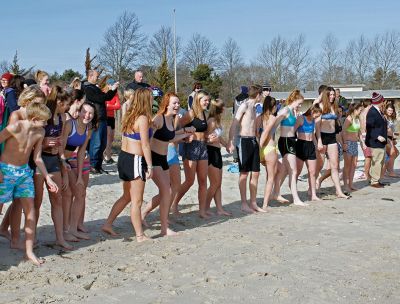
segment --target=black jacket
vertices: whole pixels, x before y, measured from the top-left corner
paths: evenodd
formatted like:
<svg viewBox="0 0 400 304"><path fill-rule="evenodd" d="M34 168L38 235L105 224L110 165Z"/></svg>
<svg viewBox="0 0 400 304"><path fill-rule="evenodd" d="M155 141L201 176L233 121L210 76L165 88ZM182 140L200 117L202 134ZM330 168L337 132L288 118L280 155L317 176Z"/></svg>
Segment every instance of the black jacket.
<svg viewBox="0 0 400 304"><path fill-rule="evenodd" d="M86 99L90 102L94 103L97 111L99 121L105 120L107 119L106 108L106 101L108 101L112 99L115 95L117 91L118 90L110 90L106 93L102 92L99 87L93 84L90 83L84 87L84 90L86 95Z"/></svg>
<svg viewBox="0 0 400 304"><path fill-rule="evenodd" d="M367 147L374 148L384 148L387 142L387 121L379 111L373 106L372 106L367 114L366 121L366 137L365 142ZM385 138L385 142L381 142L377 139L379 135Z"/></svg>
<svg viewBox="0 0 400 304"><path fill-rule="evenodd" d="M129 83L126 88L127 90L130 89L135 90L139 88L148 88L151 86L148 84L143 82L139 83L138 83L134 81L130 83Z"/></svg>

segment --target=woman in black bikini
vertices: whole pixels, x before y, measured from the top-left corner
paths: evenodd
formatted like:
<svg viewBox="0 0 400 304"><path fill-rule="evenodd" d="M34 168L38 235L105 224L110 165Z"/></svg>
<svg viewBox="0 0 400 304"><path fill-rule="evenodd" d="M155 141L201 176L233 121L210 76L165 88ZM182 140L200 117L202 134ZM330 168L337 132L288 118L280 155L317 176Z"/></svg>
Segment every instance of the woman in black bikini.
<svg viewBox="0 0 400 304"><path fill-rule="evenodd" d="M194 98L193 106L180 120L180 126L191 127L192 125L195 129L195 132L184 145L183 162L184 164L185 180L181 186L172 204L177 205L183 196L190 188L194 183L195 177L197 174L198 186L199 214L200 218L209 218L206 209L207 185L208 161L207 145L206 144L207 139L206 135L207 127L207 118L205 112L210 102L210 97L208 93L204 91L199 91Z"/></svg>

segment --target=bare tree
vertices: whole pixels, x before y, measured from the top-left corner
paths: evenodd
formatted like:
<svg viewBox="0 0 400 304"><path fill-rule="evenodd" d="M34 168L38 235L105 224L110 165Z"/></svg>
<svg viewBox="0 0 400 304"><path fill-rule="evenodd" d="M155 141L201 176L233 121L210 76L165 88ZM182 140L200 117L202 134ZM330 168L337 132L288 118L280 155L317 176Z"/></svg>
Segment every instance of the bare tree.
<svg viewBox="0 0 400 304"><path fill-rule="evenodd" d="M288 78L288 83L290 86L299 88L305 85L306 81L304 76L311 62L310 49L306 44L305 35L301 34L289 44L289 48L287 53L288 55L288 65L290 74Z"/></svg>
<svg viewBox="0 0 400 304"><path fill-rule="evenodd" d="M198 33L194 33L187 45L184 52L183 57L183 63L191 69L193 70L200 64L206 64L212 67L216 66L218 62L218 50L209 39L203 36Z"/></svg>
<svg viewBox="0 0 400 304"><path fill-rule="evenodd" d="M277 90L282 90L287 82L287 73L289 65L289 59L288 55L289 47L288 43L285 39L280 36L276 36L278 37L273 38L270 44L264 45L261 47L260 52L256 61L263 66L266 70L268 74L269 81L273 87Z"/></svg>
<svg viewBox="0 0 400 304"><path fill-rule="evenodd" d="M149 43L146 48L146 50L143 55L145 61L147 65L154 66L159 66L162 62L164 52L167 56L167 60L171 69L173 65L174 61L174 38L172 28L168 27L162 26L152 37ZM176 45L177 49L177 57L178 59L181 51L181 41L180 37L177 37Z"/></svg>
<svg viewBox="0 0 400 304"><path fill-rule="evenodd" d="M5 60L4 60L0 62L0 73L2 74L9 71L10 63Z"/></svg>
<svg viewBox="0 0 400 304"><path fill-rule="evenodd" d="M341 56L342 54L338 46L339 43L336 37L330 32L325 38L322 43L322 52L320 55L321 61L320 65L322 73L322 81L327 84L332 84L335 82L340 82L342 68L340 65Z"/></svg>
<svg viewBox="0 0 400 304"><path fill-rule="evenodd" d="M106 68L109 72L120 80L121 75L121 71L133 68L139 55L145 44L145 36L140 31L140 24L138 19L135 14L125 11L118 19L115 24L108 29L104 35L104 43L99 50L99 63Z"/></svg>
<svg viewBox="0 0 400 304"><path fill-rule="evenodd" d="M358 39L350 41L347 46L344 53L343 58L343 64L345 71L345 79L349 82L358 82L363 84L366 83L371 71L372 59L372 50L371 45L367 38L362 34Z"/></svg>
<svg viewBox="0 0 400 304"><path fill-rule="evenodd" d="M239 67L243 66L243 59L240 48L236 41L229 37L225 42L222 48L220 55L219 62L219 66L223 72L223 79L227 80L223 83L227 83L228 88L229 96L228 98L233 99L235 89L238 85L238 78L237 76Z"/></svg>
<svg viewBox="0 0 400 304"><path fill-rule="evenodd" d="M382 74L380 88L389 88L393 86L392 81L388 81L393 79L392 74L398 72L400 65L400 33L396 31L388 31L383 34L377 35L373 41L372 45L373 67L375 73L380 68Z"/></svg>

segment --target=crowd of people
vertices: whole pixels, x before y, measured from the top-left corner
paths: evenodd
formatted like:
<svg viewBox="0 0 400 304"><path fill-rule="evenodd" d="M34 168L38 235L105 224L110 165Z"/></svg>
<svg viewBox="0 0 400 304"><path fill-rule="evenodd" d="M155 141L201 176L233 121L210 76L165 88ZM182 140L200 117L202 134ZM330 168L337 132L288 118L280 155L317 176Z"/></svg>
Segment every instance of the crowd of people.
<svg viewBox="0 0 400 304"><path fill-rule="evenodd" d="M353 183L358 161L359 144L365 156L365 177L373 188L384 188L383 176L399 177L394 170L394 162L399 153L396 144L396 111L394 103L387 101L378 92L362 103L348 103L335 88L322 85L312 106L302 113L301 108L304 98L299 90L292 91L284 102L279 102L271 96L272 87L268 83L241 88L241 93L234 102L234 116L229 130L224 130L222 121L225 105L221 99L213 99L202 87L201 83L195 83L188 99L188 110L182 110L178 95L172 92L161 93L143 81L143 71L137 71L133 82L126 86L122 107L118 93L119 83L107 76L99 80L99 71L89 70L86 82L75 78L68 88L50 84L48 74L39 70L32 80L8 73L1 75L0 116L1 120L0 191L0 207L10 202L0 226L0 236L7 238L12 248L25 250L27 258L38 265L44 262L33 253L44 188L46 185L51 206L51 216L54 224L56 244L66 250L73 249L72 243L90 239L88 228L84 225L86 194L90 174L106 174L102 163L114 163L111 151L116 121L115 111L122 109L121 147L117 163L118 173L122 183L122 195L113 205L101 231L117 237L112 224L127 205L131 204L131 219L138 243L149 239L144 232L148 224L145 218L158 206L160 211L161 235L169 236L178 234L170 227L169 213L179 216L179 203L197 179L198 191L199 217L206 219L212 216L211 201L215 201L217 216L231 216L223 207L221 186L223 173L222 146L238 160L241 209L244 213L267 212L271 200L289 203L281 194L281 187L287 176L293 204L300 206L309 205L298 195L297 182L305 164L307 169L309 201L320 201L318 191L326 178L331 177L338 198L348 199L357 189ZM262 206L257 205L257 191L261 165L266 168L266 181ZM145 185L150 178L158 188L158 193L143 207ZM24 242L20 234L22 211L24 215ZM154 116L154 96L162 96L157 104ZM183 163L184 181L181 181L180 155ZM344 158L344 168L340 169L340 159ZM247 182L251 199L247 200Z"/></svg>

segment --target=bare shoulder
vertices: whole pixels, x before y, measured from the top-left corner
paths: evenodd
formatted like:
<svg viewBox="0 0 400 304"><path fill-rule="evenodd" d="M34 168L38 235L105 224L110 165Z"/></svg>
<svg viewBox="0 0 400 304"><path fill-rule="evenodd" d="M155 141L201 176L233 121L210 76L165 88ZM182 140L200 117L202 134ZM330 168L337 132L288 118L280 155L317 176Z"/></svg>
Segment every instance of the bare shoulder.
<svg viewBox="0 0 400 304"><path fill-rule="evenodd" d="M162 128L163 122L162 114L155 114L157 115L153 118L152 123L155 128L158 129Z"/></svg>

